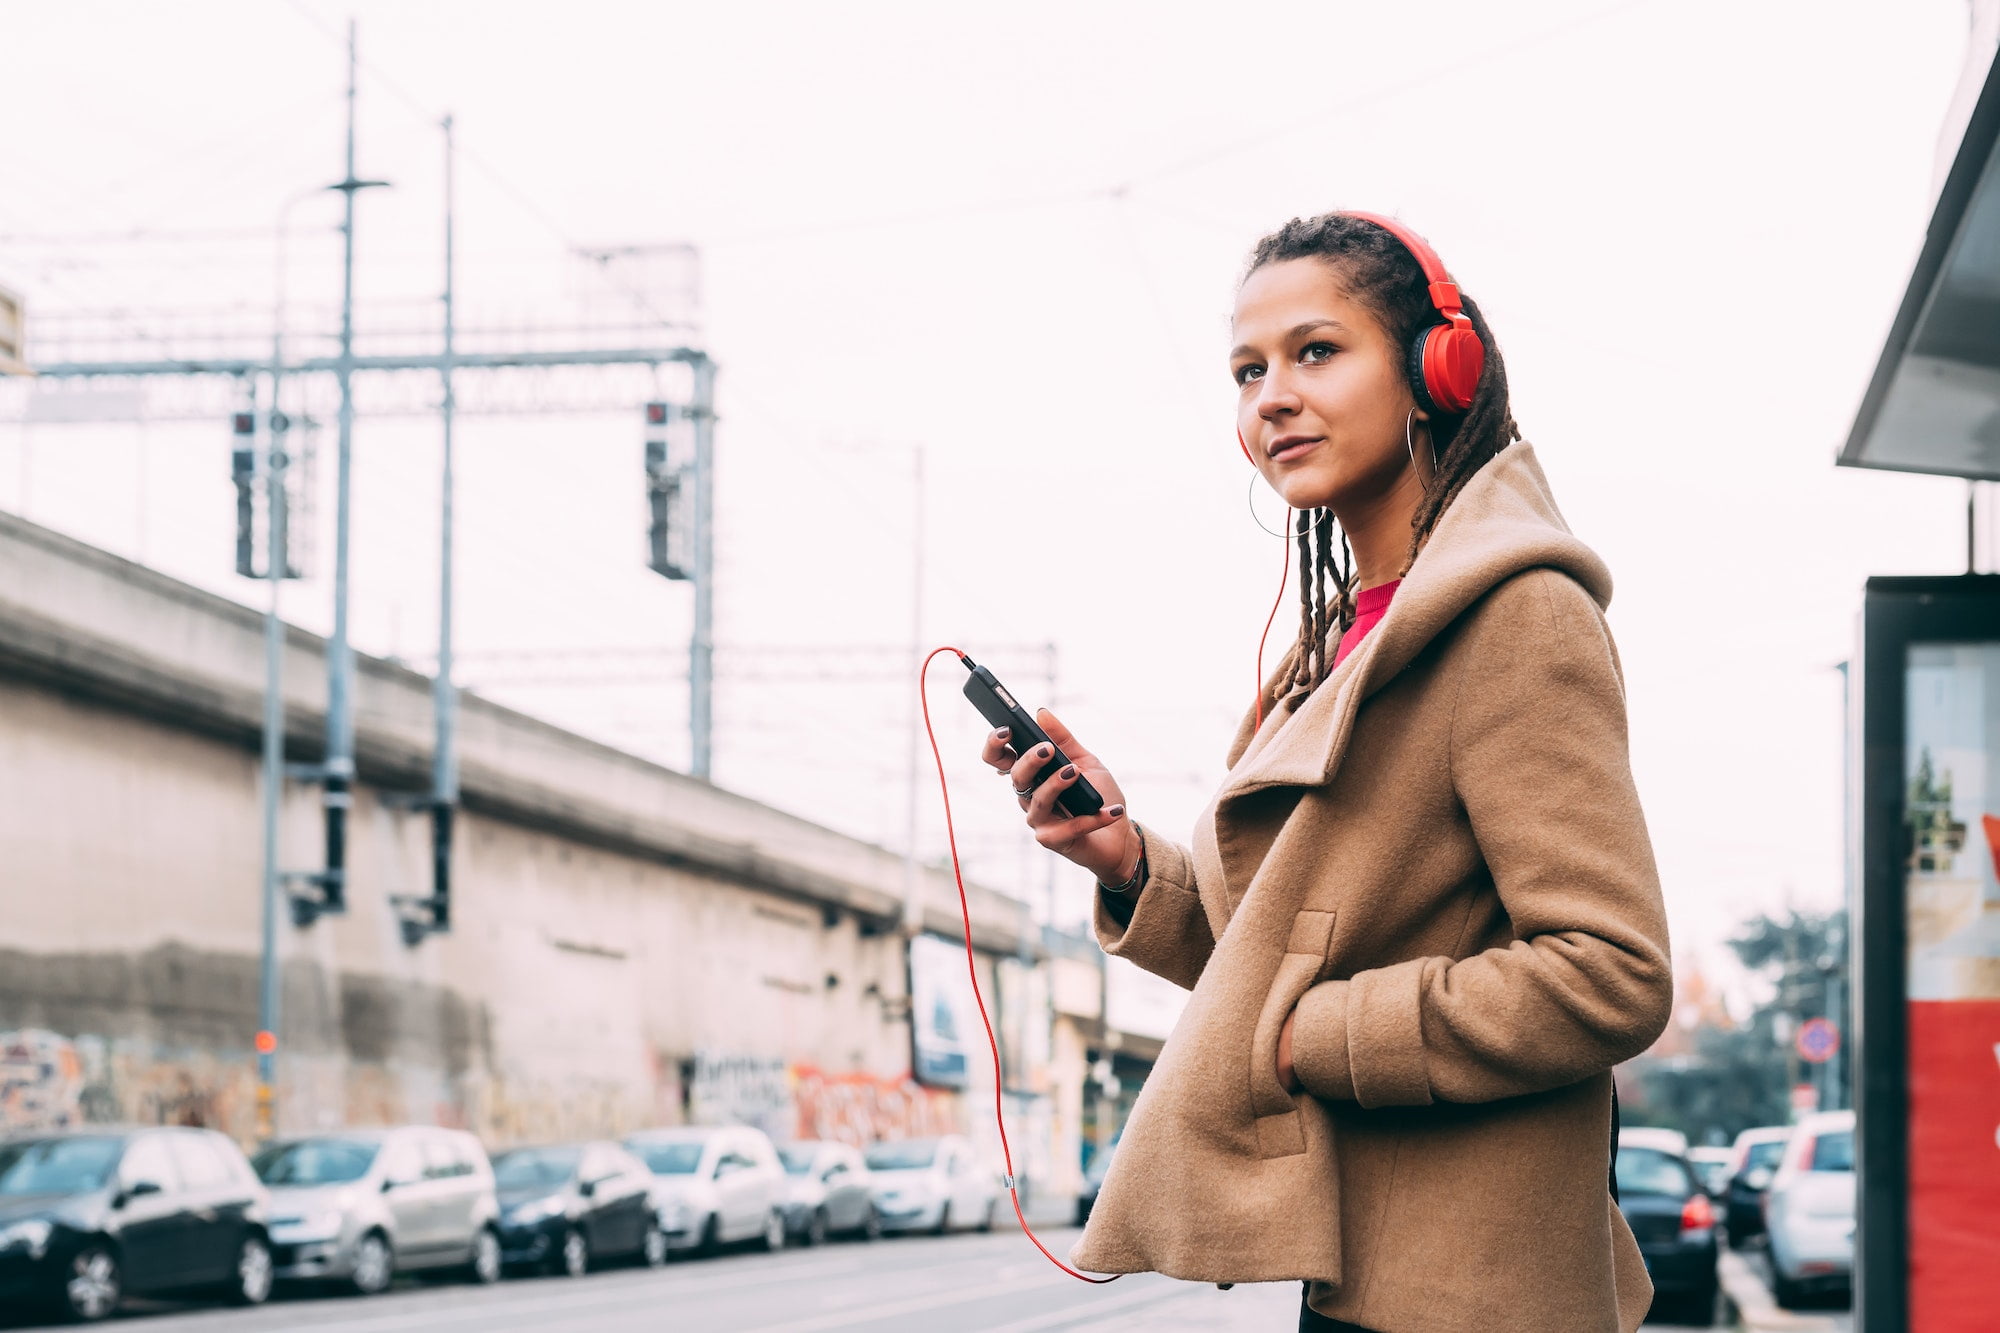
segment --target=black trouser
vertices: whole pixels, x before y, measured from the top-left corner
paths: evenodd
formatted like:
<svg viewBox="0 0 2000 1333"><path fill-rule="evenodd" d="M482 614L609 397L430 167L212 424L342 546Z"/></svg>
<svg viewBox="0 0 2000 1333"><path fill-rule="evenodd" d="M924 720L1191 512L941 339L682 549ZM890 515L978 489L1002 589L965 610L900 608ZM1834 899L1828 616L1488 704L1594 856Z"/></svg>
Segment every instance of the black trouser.
<svg viewBox="0 0 2000 1333"><path fill-rule="evenodd" d="M1313 1310L1306 1302L1306 1293L1309 1289L1309 1284L1302 1284L1302 1299L1299 1326L1299 1333L1370 1333L1359 1326L1324 1316Z"/></svg>

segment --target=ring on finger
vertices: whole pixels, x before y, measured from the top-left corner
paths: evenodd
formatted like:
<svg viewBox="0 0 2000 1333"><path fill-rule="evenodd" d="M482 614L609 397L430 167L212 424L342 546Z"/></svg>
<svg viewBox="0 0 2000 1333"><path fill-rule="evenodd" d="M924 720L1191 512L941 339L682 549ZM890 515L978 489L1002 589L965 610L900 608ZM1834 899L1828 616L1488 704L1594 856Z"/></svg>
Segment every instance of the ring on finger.
<svg viewBox="0 0 2000 1333"><path fill-rule="evenodd" d="M1021 799L1030 799L1035 789L1031 788L1026 790L1014 790L1013 795Z"/></svg>

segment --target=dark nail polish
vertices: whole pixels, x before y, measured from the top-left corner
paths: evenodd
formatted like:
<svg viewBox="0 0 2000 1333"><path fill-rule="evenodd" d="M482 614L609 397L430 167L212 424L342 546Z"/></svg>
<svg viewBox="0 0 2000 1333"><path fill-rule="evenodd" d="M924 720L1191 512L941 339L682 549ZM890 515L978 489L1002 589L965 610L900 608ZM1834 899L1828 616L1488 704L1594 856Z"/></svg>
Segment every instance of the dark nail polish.
<svg viewBox="0 0 2000 1333"><path fill-rule="evenodd" d="M1107 808L1106 813L1113 817L1117 817L1122 815L1124 811L1124 807L1121 803Z"/></svg>
<svg viewBox="0 0 2000 1333"><path fill-rule="evenodd" d="M1011 728L1002 727L997 730L995 734L998 739L1005 740L1009 739L1011 735Z"/></svg>
<svg viewBox="0 0 2000 1333"><path fill-rule="evenodd" d="M1060 776L1062 779L1067 780L1075 777L1077 771L1074 765L1068 765L1061 771Z"/></svg>
<svg viewBox="0 0 2000 1333"><path fill-rule="evenodd" d="M1046 758L1053 754L1052 746L1045 744L1038 748L1037 753L1039 757Z"/></svg>

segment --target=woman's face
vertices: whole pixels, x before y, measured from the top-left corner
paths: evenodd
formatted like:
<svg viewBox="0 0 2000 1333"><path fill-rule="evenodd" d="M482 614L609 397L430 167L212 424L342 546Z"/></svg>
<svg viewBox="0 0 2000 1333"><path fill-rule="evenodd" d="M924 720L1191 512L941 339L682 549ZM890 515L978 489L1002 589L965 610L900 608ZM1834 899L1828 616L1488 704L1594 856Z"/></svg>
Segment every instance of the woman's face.
<svg viewBox="0 0 2000 1333"><path fill-rule="evenodd" d="M1230 370L1238 388L1237 425L1260 473L1294 510L1330 505L1345 521L1402 486L1422 486L1412 470L1404 422L1416 404L1403 375L1404 350L1394 344L1374 313L1346 293L1337 269L1323 260L1309 258L1265 264L1242 284L1235 306ZM1419 409L1415 426L1417 451L1427 448L1426 415Z"/></svg>

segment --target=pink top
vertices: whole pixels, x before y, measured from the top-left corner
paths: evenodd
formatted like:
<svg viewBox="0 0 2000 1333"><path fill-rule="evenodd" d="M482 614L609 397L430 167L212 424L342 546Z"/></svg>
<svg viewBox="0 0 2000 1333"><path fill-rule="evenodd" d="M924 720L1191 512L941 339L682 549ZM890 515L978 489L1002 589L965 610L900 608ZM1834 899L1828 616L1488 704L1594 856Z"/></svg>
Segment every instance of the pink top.
<svg viewBox="0 0 2000 1333"><path fill-rule="evenodd" d="M1368 633L1384 616L1401 581L1398 579L1357 593L1355 619L1343 635L1337 647L1334 665L1338 666L1351 651L1358 646Z"/></svg>

